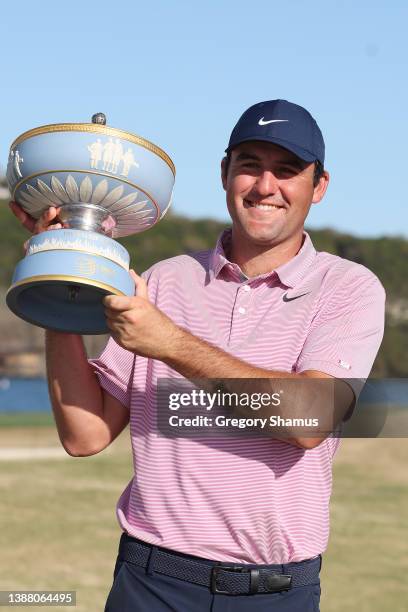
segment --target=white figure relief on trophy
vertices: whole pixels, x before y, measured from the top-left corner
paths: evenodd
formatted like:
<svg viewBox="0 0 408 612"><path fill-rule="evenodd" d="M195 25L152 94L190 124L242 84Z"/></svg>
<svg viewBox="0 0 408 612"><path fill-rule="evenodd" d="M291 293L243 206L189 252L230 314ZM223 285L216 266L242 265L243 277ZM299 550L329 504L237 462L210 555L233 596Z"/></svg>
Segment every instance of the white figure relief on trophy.
<svg viewBox="0 0 408 612"><path fill-rule="evenodd" d="M115 141L113 157L112 168L111 172L116 174L118 170L119 163L121 162L123 155L123 149L122 145L119 140L120 139L116 139Z"/></svg>
<svg viewBox="0 0 408 612"><path fill-rule="evenodd" d="M11 150L9 156L8 163L10 171L9 173L14 181L17 181L23 177L20 167L20 163L24 163L24 159L20 155L18 150Z"/></svg>
<svg viewBox="0 0 408 612"><path fill-rule="evenodd" d="M103 170L107 171L112 172L113 166L113 160L115 149L115 145L113 142L112 138L109 138L109 141L104 144L103 151Z"/></svg>
<svg viewBox="0 0 408 612"><path fill-rule="evenodd" d="M135 159L132 149L128 148L124 153L123 145L117 137L114 142L111 137L104 145L99 137L95 142L91 143L87 148L90 154L90 167L93 169L99 169L99 163L102 162L102 169L113 174L118 174L119 170L121 176L127 177L132 166L139 167L138 163Z"/></svg>
<svg viewBox="0 0 408 612"><path fill-rule="evenodd" d="M139 165L134 158L132 149L128 148L126 152L122 157L123 165L121 176L123 176L127 177L131 167L134 165L135 167L139 167Z"/></svg>
<svg viewBox="0 0 408 612"><path fill-rule="evenodd" d="M91 168L98 169L98 165L102 158L103 146L101 142L101 139L98 138L96 142L93 143L87 147L91 155L90 156L90 162Z"/></svg>
<svg viewBox="0 0 408 612"><path fill-rule="evenodd" d="M21 164L24 160L20 155L18 150L15 150L14 155L14 169L16 174L18 178L22 178L22 173L20 167L20 162Z"/></svg>

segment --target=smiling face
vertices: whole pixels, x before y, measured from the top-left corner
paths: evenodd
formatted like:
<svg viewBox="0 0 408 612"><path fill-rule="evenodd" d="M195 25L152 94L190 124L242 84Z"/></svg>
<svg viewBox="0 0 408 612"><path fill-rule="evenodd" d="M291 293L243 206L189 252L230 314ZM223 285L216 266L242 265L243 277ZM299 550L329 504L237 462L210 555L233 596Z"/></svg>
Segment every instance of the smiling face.
<svg viewBox="0 0 408 612"><path fill-rule="evenodd" d="M313 183L314 171L314 163L305 162L287 150L274 144L257 141L250 141L241 144L232 150L228 169L224 158L222 165L222 176L223 186L226 191L227 206L233 222L233 251L239 246L241 252L247 251L249 257L251 250L258 253L279 245L285 246L296 253L301 244L304 222L312 203L320 201L325 193L329 177L326 171L316 187Z"/></svg>

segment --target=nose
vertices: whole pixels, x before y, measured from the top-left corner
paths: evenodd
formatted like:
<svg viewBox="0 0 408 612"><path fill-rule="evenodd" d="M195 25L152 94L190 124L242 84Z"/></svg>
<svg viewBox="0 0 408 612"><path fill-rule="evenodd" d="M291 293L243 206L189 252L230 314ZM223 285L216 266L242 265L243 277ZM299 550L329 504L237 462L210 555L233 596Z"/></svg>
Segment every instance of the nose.
<svg viewBox="0 0 408 612"><path fill-rule="evenodd" d="M270 195L274 195L278 191L279 187L279 183L275 175L269 170L265 170L260 174L258 175L256 183L256 188L260 196L264 198Z"/></svg>

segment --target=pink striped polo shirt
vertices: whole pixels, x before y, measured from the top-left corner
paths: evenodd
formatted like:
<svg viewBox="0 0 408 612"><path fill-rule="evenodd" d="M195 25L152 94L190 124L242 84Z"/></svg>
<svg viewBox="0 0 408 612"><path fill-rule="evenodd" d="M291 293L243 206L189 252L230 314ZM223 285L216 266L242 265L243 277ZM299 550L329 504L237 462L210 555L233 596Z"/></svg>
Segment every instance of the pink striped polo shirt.
<svg viewBox="0 0 408 612"><path fill-rule="evenodd" d="M211 443L191 438L164 438L157 433L155 395L159 378L181 377L178 373L159 361L137 356L121 348L111 338L99 359L90 360L104 389L130 409L130 432L135 473L117 503L117 516L120 526L130 535L159 546L215 560L263 564L298 561L316 556L325 550L329 533L329 501L332 483L332 460L339 442L331 436L314 449L305 450L271 438L212 437ZM377 277L365 267L325 252L317 252L305 231L303 245L295 257L270 273L248 279L237 265L228 261L224 249L231 233L227 229L220 237L214 250L179 256L155 264L144 275L147 280L150 300L178 325L254 366L284 372L301 372L312 368L340 378L355 378L354 389L358 393L371 368L383 336L385 292ZM305 294L294 300L283 300L301 294Z"/></svg>

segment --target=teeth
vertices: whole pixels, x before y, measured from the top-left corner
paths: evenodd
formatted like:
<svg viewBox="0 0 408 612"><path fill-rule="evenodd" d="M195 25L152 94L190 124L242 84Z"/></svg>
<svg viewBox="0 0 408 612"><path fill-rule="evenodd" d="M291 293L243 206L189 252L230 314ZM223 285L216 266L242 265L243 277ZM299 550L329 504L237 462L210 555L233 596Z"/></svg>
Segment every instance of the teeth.
<svg viewBox="0 0 408 612"><path fill-rule="evenodd" d="M280 207L273 205L269 205L253 204L252 206L258 209L263 210L269 211L271 209L279 209Z"/></svg>

